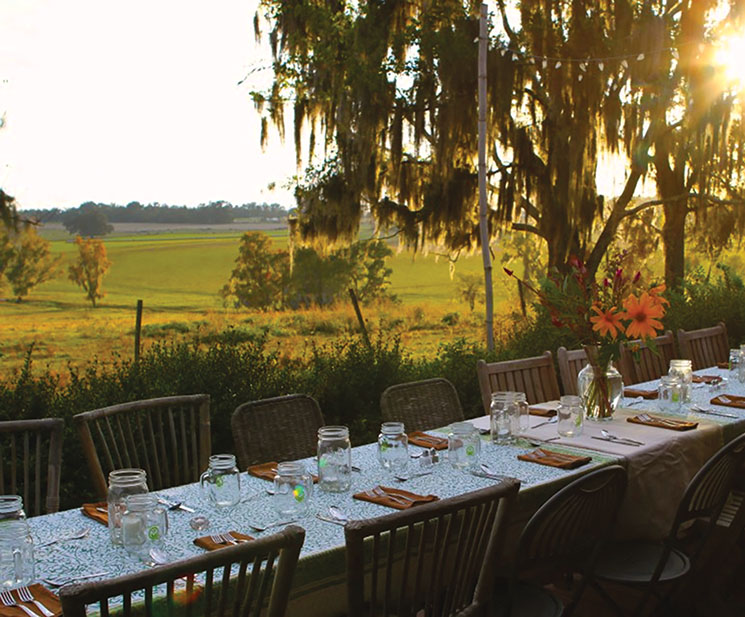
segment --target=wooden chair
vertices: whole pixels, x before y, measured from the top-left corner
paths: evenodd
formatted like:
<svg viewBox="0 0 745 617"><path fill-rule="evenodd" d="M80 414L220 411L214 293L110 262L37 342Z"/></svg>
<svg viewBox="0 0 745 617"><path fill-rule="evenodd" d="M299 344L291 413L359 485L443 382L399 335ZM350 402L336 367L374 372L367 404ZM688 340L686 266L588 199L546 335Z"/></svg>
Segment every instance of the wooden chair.
<svg viewBox="0 0 745 617"><path fill-rule="evenodd" d="M262 606L268 603L265 617L281 617L285 614L293 576L305 535L304 529L296 526L288 526L279 533L132 574L106 580L62 587L58 592L65 617L86 617L88 606L99 605L96 614L109 615L109 598L123 596L123 605L116 608L116 613L124 616L137 615L191 615L238 616L259 615ZM175 579L185 579L185 589L177 591L174 584ZM133 596L136 592L144 595L144 602Z"/></svg>
<svg viewBox="0 0 745 617"><path fill-rule="evenodd" d="M660 614L663 607L670 599L682 594L682 583L705 548L745 459L745 433L727 444L709 459L689 483L679 504L675 518L669 533L663 542L625 542L610 546L600 554L596 568L597 579L640 589L643 593L632 614L640 615L650 600L656 598ZM592 583L602 596L620 613L618 605L600 585Z"/></svg>
<svg viewBox="0 0 745 617"><path fill-rule="evenodd" d="M490 414L491 394L497 391L510 391L525 392L528 404L532 404L559 399L560 395L559 387L551 352L547 350L543 355L529 358L491 363L479 360L477 364L477 370L482 400L486 414Z"/></svg>
<svg viewBox="0 0 745 617"><path fill-rule="evenodd" d="M150 491L198 481L201 473L207 469L211 448L209 395L199 394L150 399L125 403L81 413L74 416L96 493L101 499L107 496L107 478L110 471L123 468L143 468L147 473L147 480Z"/></svg>
<svg viewBox="0 0 745 617"><path fill-rule="evenodd" d="M421 431L446 426L454 422L464 420L464 414L456 391L451 382L443 378L434 378L425 380L394 385L386 389L381 396L380 403L383 421L399 421L403 422L407 431Z"/></svg>
<svg viewBox="0 0 745 617"><path fill-rule="evenodd" d="M619 369L622 374L625 385L635 384L655 380L668 373L670 360L676 357L675 354L674 339L672 331L666 331L664 335L655 338L656 353L640 340L620 344L620 364ZM632 351L634 346L638 346L638 359Z"/></svg>
<svg viewBox="0 0 745 617"><path fill-rule="evenodd" d="M678 330L678 341L680 352L683 357L691 360L693 371L717 365L721 362L729 362L729 345L725 323L721 322L715 326L692 331Z"/></svg>
<svg viewBox="0 0 745 617"><path fill-rule="evenodd" d="M557 351L557 359L563 392L566 395L577 395L577 377L579 373L588 363L587 355L584 349L568 350L562 345Z"/></svg>
<svg viewBox="0 0 745 617"><path fill-rule="evenodd" d="M622 466L614 465L591 472L570 483L549 499L531 518L520 537L510 578L506 585L497 585L492 602L492 614L516 617L568 617L574 610L586 586L592 581L594 565L600 548L605 544L614 526L627 483L627 472ZM561 574L574 574L581 575L568 606L563 609L561 601L539 585L531 584L528 580L556 579Z"/></svg>
<svg viewBox="0 0 745 617"><path fill-rule="evenodd" d="M231 419L231 424L235 446L241 468L270 461L280 462L313 456L317 450L317 431L325 422L317 400L301 393L283 396L244 403L235 409Z"/></svg>
<svg viewBox="0 0 745 617"><path fill-rule="evenodd" d="M510 478L490 487L441 501L429 503L373 519L349 521L345 527L347 574L348 615L358 617L366 615L395 615L399 617L421 615L432 617L479 614L488 603L495 574L496 564L510 510L517 497L520 482Z"/></svg>
<svg viewBox="0 0 745 617"><path fill-rule="evenodd" d="M57 418L6 421L0 422L0 493L18 495L23 498L24 510L28 516L34 516L58 511L64 420Z"/></svg>

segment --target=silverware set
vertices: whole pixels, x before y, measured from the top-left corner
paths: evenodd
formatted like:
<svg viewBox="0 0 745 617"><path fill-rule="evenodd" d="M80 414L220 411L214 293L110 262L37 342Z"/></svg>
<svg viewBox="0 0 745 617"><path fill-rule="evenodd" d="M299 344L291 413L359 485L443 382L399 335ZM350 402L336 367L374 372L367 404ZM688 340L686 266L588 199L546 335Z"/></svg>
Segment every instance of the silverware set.
<svg viewBox="0 0 745 617"><path fill-rule="evenodd" d="M34 598L30 590L24 586L15 590L19 597L18 601L15 599L11 590L0 591L0 600L6 607L16 607L21 609L30 617L39 617L39 614L24 605L23 603L33 603L44 617L53 617L54 613L40 602Z"/></svg>
<svg viewBox="0 0 745 617"><path fill-rule="evenodd" d="M714 410L709 408L705 408L700 406L696 404L691 405L692 411L706 415L711 415L730 418L738 419L740 417L738 415Z"/></svg>
<svg viewBox="0 0 745 617"><path fill-rule="evenodd" d="M214 534L209 536L211 541L217 545L224 544L237 545L244 542L247 542L248 540L240 538L236 538L229 530L229 532Z"/></svg>

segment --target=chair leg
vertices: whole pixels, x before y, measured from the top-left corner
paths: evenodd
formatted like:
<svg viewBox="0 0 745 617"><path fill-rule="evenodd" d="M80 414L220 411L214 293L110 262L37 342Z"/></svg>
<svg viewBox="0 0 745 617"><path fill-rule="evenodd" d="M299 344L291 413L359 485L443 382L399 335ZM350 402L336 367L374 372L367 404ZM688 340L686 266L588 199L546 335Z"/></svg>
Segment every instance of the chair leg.
<svg viewBox="0 0 745 617"><path fill-rule="evenodd" d="M620 617L625 617L625 613L615 600L605 591L600 584L595 581L589 581L590 586L592 587L611 609Z"/></svg>

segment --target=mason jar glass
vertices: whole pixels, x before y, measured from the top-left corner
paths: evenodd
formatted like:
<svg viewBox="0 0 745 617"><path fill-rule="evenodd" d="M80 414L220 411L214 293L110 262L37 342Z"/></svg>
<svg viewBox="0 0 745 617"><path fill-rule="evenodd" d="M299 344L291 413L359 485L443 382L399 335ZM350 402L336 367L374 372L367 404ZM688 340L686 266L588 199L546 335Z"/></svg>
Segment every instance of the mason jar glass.
<svg viewBox="0 0 745 617"><path fill-rule="evenodd" d="M129 495L125 500L126 509L121 520L122 542L126 550L144 561L150 561L150 553L153 548L161 547L168 532L168 520L166 508L158 503L157 496L151 493Z"/></svg>
<svg viewBox="0 0 745 617"><path fill-rule="evenodd" d="M240 484L240 474L236 464L235 454L217 454L209 457L209 469L200 476L200 486L206 493L210 501L217 507L229 507L234 506L240 502L241 495Z"/></svg>
<svg viewBox="0 0 745 617"><path fill-rule="evenodd" d="M35 578L35 570L33 541L23 507L22 497L15 495L0 496L0 588L12 588L32 583Z"/></svg>
<svg viewBox="0 0 745 617"><path fill-rule="evenodd" d="M131 495L148 493L148 489L145 470L129 468L111 471L108 478L109 482L107 499L108 511L108 524L111 542L115 544L122 544L121 531L121 519L126 509L126 497Z"/></svg>
<svg viewBox="0 0 745 617"><path fill-rule="evenodd" d="M345 426L323 426L318 431L318 466L319 488L324 491L331 492L343 492L349 490L351 486L351 445L349 437L349 429Z"/></svg>
<svg viewBox="0 0 745 617"><path fill-rule="evenodd" d="M680 410L682 402L682 383L680 379L677 375L666 375L660 377L660 383L658 387L658 406L661 411L668 411L675 412Z"/></svg>
<svg viewBox="0 0 745 617"><path fill-rule="evenodd" d="M529 406L527 402L526 394L522 392L514 392L514 403L517 408L515 414L511 417L513 418L512 435L521 435L530 429L530 423Z"/></svg>
<svg viewBox="0 0 745 617"><path fill-rule="evenodd" d="M381 425L380 433L378 437L378 459L383 468L395 474L400 474L404 472L408 463L409 456L408 451L408 438L405 432L404 423L400 422L386 422Z"/></svg>
<svg viewBox="0 0 745 617"><path fill-rule="evenodd" d="M565 437L576 437L582 434L585 413L581 398L575 395L565 395L560 397L560 403L557 409L557 431L560 436Z"/></svg>
<svg viewBox="0 0 745 617"><path fill-rule="evenodd" d="M671 359L668 375L678 377L681 383L681 403L691 403L692 383L692 365L691 360L683 359Z"/></svg>
<svg viewBox="0 0 745 617"><path fill-rule="evenodd" d="M451 425L451 430L448 436L448 459L451 465L458 469L474 469L478 466L479 462L481 442L479 433L475 426L469 422L456 422Z"/></svg>
<svg viewBox="0 0 745 617"><path fill-rule="evenodd" d="M279 515L291 517L298 517L306 515L313 492L313 477L302 463L294 462L283 462L278 464L277 471L274 480L274 491L273 501Z"/></svg>
<svg viewBox="0 0 745 617"><path fill-rule="evenodd" d="M516 427L519 427L519 407L516 401L514 392L506 391L501 391L492 393L490 409L491 425L491 437L493 442L500 445L513 443L515 435L517 434Z"/></svg>

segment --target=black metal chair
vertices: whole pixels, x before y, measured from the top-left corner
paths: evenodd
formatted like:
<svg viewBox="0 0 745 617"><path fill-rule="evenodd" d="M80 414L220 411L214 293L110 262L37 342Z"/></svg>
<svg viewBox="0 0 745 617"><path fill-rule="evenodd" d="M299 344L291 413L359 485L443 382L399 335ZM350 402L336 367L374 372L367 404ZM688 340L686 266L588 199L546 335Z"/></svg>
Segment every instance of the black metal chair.
<svg viewBox="0 0 745 617"><path fill-rule="evenodd" d="M692 566L705 548L745 459L745 433L730 442L709 459L689 483L681 500L671 529L664 541L658 543L648 542L627 542L611 545L599 555L596 570L596 579L640 589L643 593L632 614L640 615L650 600L656 599L660 610L667 604L691 571ZM619 614L623 614L622 607L596 581L592 585Z"/></svg>
<svg viewBox="0 0 745 617"><path fill-rule="evenodd" d="M419 381L399 384L389 387L382 393L380 403L383 421L397 421L404 422L406 431L421 431L446 426L452 423L464 420L464 414L456 391L451 382L443 378L435 378Z"/></svg>
<svg viewBox="0 0 745 617"><path fill-rule="evenodd" d="M122 596L124 604L115 611L122 615L184 615L245 616L262 614L268 617L281 617L285 614L294 573L306 531L298 526L290 526L276 534L132 574L101 581L62 587L59 592L63 614L67 617L86 617L88 606L98 605L98 615L109 615L109 599ZM175 579L185 579L185 588L181 591L175 591ZM132 596L139 592L144 593L144 601ZM204 579L195 580L202 573ZM266 603L266 612L260 612Z"/></svg>
<svg viewBox="0 0 745 617"><path fill-rule="evenodd" d="M520 537L510 578L497 586L493 597L491 615L508 617L566 617L573 612L588 583L592 581L594 564L599 550L607 540L613 527L625 492L627 480L626 469L615 464L587 474L569 484L553 496L531 517ZM560 600L539 585L530 581L556 578L557 573L578 573L581 577L568 606L564 608Z"/></svg>
<svg viewBox="0 0 745 617"><path fill-rule="evenodd" d="M517 496L520 481L507 479L496 485L452 498L422 505L378 518L352 521L346 524L347 578L348 615L355 617L393 615L397 617L414 617L419 614L433 617L481 615L489 599L500 547L502 543L509 512Z"/></svg>
<svg viewBox="0 0 745 617"><path fill-rule="evenodd" d="M324 423L323 415L316 400L306 394L292 394L288 395L247 402L237 407L231 418L231 426L240 468L271 461L280 462L313 456L317 450L317 431Z"/></svg>

